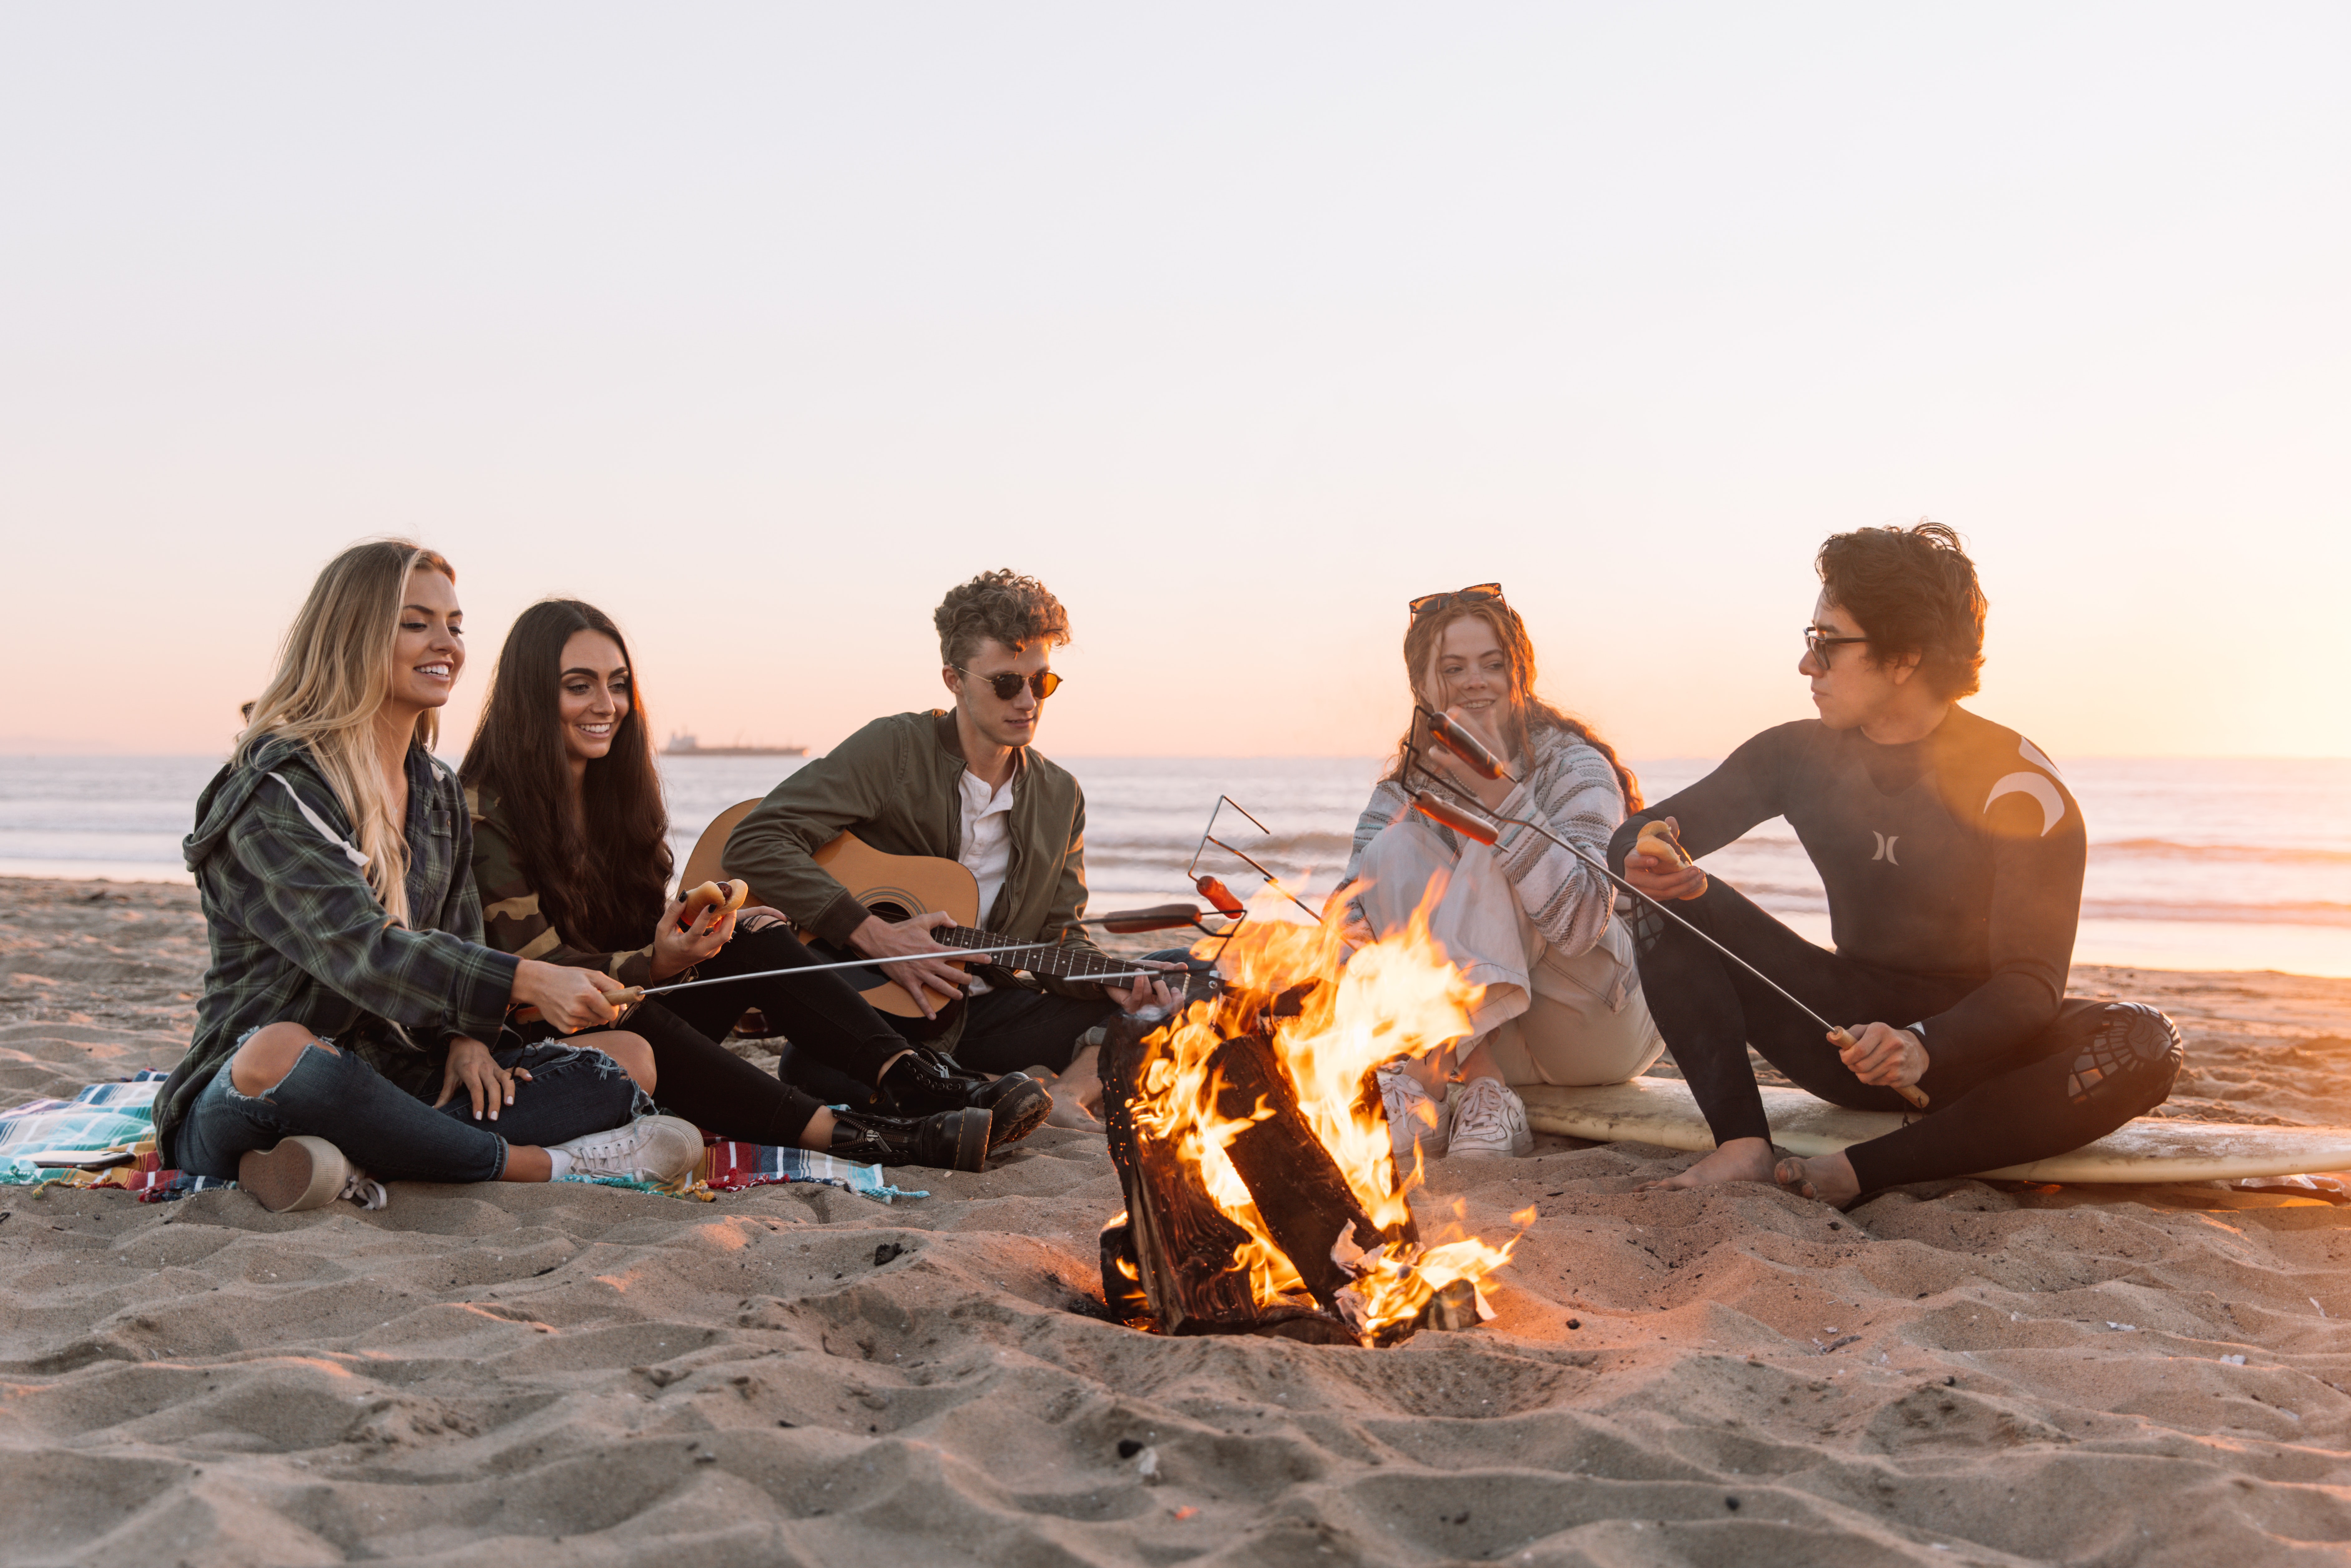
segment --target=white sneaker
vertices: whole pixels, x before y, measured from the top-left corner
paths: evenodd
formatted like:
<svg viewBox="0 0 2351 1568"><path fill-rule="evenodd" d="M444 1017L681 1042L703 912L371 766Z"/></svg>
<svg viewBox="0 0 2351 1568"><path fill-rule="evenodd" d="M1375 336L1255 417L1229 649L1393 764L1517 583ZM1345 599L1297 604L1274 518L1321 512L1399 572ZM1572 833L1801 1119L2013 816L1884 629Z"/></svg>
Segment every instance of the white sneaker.
<svg viewBox="0 0 2351 1568"><path fill-rule="evenodd" d="M1497 1079L1479 1076L1458 1088L1450 1098L1452 1130L1446 1152L1452 1157L1525 1157L1532 1153L1532 1138L1521 1098Z"/></svg>
<svg viewBox="0 0 2351 1568"><path fill-rule="evenodd" d="M569 1156L571 1174L631 1178L659 1186L676 1186L695 1175L705 1148L696 1124L673 1116L645 1115L620 1128L585 1135L551 1147Z"/></svg>
<svg viewBox="0 0 2351 1568"><path fill-rule="evenodd" d="M1447 1108L1439 1105L1411 1075L1397 1068L1380 1068L1375 1074L1391 1134L1394 1156L1400 1176L1410 1174L1416 1144L1423 1145L1423 1158L1442 1157L1448 1140Z"/></svg>

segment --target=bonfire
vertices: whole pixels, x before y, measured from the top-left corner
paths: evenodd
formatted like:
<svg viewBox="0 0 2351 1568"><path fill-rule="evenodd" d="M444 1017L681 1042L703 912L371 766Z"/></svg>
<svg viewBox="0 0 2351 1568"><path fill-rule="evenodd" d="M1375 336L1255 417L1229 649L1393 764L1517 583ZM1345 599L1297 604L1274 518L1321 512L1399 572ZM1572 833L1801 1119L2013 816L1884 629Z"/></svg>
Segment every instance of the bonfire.
<svg viewBox="0 0 2351 1568"><path fill-rule="evenodd" d="M1462 1233L1458 1207L1438 1239L1425 1242L1407 1197L1424 1176L1416 1151L1410 1169L1398 1170L1374 1071L1398 1059L1425 1058L1470 1035L1469 1010L1479 997L1429 934L1423 908L1402 931L1350 953L1335 919L1316 926L1259 915L1196 950L1217 960L1217 976L1196 978L1173 1017L1127 1020L1104 1052L1111 1145L1129 1205L1103 1234L1105 1300L1131 1322L1168 1333L1269 1333L1333 1343L1391 1344L1421 1326L1465 1327L1489 1314L1478 1284L1509 1260L1516 1237L1498 1247Z"/></svg>

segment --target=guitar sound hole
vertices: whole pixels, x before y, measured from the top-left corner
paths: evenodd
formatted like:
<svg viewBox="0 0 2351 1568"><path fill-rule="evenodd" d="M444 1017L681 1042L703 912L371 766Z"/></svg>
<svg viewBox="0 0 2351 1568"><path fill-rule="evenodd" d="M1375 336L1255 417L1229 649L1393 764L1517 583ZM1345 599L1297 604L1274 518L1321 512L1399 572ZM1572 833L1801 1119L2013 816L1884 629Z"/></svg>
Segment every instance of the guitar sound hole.
<svg viewBox="0 0 2351 1568"><path fill-rule="evenodd" d="M902 923L912 917L913 912L898 903L885 901L868 904L869 912L889 923Z"/></svg>

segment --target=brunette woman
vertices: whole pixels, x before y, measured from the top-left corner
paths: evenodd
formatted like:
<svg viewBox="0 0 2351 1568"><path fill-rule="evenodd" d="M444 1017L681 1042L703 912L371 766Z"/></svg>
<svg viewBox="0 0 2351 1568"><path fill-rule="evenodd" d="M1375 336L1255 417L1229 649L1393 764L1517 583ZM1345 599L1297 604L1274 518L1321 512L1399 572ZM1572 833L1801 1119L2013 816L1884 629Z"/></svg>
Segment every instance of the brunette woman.
<svg viewBox="0 0 2351 1568"><path fill-rule="evenodd" d="M454 571L443 558L405 540L376 540L348 549L323 570L287 637L274 680L251 707L231 759L205 789L183 853L198 884L212 950L192 1046L156 1096L154 1124L165 1164L237 1183L271 1209L313 1208L347 1195L381 1207L382 1179L541 1181L572 1173L622 1175L669 1184L691 1174L703 1151L692 1125L646 1113L653 1052L632 1033L589 1031L560 1044L528 1044L503 1025L509 1006L528 1003L574 1030L596 1030L616 1016L604 996L617 982L487 947L469 870L471 841L457 779L430 755L437 718L465 659Z"/></svg>
<svg viewBox="0 0 2351 1568"><path fill-rule="evenodd" d="M1414 790L1430 787L1502 816L1534 820L1597 857L1640 794L1635 776L1589 728L1535 695L1535 656L1522 622L1494 583L1412 601L1403 657L1415 711L1394 765L1358 821L1347 879L1364 879L1349 909L1350 936L1360 942L1403 927L1439 875L1443 888L1430 910L1430 928L1468 978L1485 987L1469 1045L1381 1071L1380 1082L1401 1158L1416 1136L1429 1154L1468 1156L1526 1155L1533 1145L1517 1083L1597 1084L1627 1080L1653 1063L1664 1048L1640 991L1633 947L1622 923L1612 918L1613 888L1599 873L1534 831L1507 827L1491 849L1466 840L1409 808ZM1419 709L1447 714L1508 764L1505 779L1485 780L1431 742Z"/></svg>
<svg viewBox="0 0 2351 1568"><path fill-rule="evenodd" d="M707 909L687 924L665 890L673 869L666 816L641 691L620 629L595 606L559 598L530 606L509 632L463 774L474 819L474 870L493 943L518 955L594 970L632 987L747 975L818 964L774 910L756 906L726 917ZM648 1001L629 1014L629 1027L652 1044L660 1103L713 1132L747 1142L814 1149L881 1163L979 1169L988 1150L1027 1134L1051 1109L1043 1086L1018 1074L993 1081L963 1072L949 1059L909 1044L836 973L704 986ZM789 1036L793 1051L851 1082L872 1109L829 1109L801 1089L762 1073L720 1043L745 1011L755 1007Z"/></svg>

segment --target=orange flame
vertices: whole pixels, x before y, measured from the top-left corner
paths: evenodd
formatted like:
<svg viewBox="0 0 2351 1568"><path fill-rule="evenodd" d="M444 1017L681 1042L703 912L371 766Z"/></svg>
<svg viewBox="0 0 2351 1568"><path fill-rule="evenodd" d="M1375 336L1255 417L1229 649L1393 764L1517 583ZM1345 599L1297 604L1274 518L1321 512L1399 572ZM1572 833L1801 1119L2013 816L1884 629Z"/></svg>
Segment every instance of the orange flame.
<svg viewBox="0 0 2351 1568"><path fill-rule="evenodd" d="M1408 1173L1396 1171L1390 1130L1376 1096L1364 1094L1365 1075L1381 1064L1428 1056L1470 1034L1470 1011L1483 989L1464 978L1429 932L1426 915L1443 885L1434 881L1405 929L1348 954L1334 897L1319 926L1280 918L1274 910L1290 907L1278 888L1252 900L1251 917L1228 944L1203 943L1195 955L1217 957L1227 988L1217 1003L1196 1002L1150 1036L1130 1108L1139 1131L1168 1145L1200 1190L1248 1236L1234 1264L1248 1272L1254 1301L1268 1307L1304 1289L1301 1274L1274 1241L1226 1149L1245 1127L1275 1113L1261 1103L1249 1117L1228 1117L1217 1106L1221 1082L1209 1061L1227 1038L1254 1030L1268 1032L1275 1060L1295 1091L1302 1114L1375 1228L1385 1230L1411 1220L1407 1194L1423 1180L1417 1152ZM1458 1279L1476 1283L1508 1261L1516 1238L1496 1249L1460 1232L1457 1222L1439 1244L1421 1246L1357 1236L1356 1246L1377 1242L1358 1260L1352 1291L1361 1298L1358 1328L1366 1338L1415 1318L1437 1291ZM1286 996L1294 1014L1270 1018L1258 1011L1270 997Z"/></svg>

